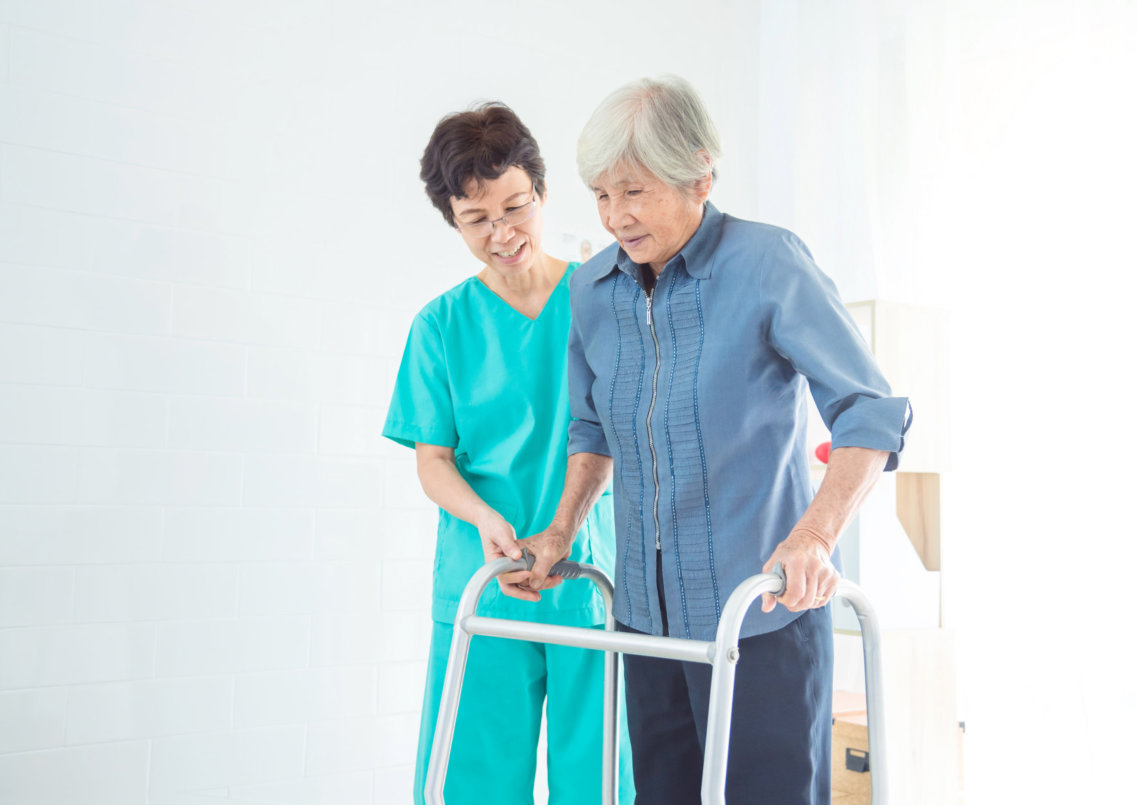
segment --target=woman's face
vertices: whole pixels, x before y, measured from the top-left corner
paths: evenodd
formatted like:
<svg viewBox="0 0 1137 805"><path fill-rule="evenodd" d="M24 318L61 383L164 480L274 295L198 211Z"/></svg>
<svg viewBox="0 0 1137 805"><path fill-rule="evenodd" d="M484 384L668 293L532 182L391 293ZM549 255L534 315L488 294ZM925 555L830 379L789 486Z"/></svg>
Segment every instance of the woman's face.
<svg viewBox="0 0 1137 805"><path fill-rule="evenodd" d="M535 199L533 182L524 170L512 165L499 178L484 182L480 190L473 181L467 188L468 194L466 198L451 197L450 202L455 221L471 253L492 270L504 276L517 276L529 271L541 255L541 237L543 225L542 207L544 199L539 198L531 218L514 226L498 219L510 213L522 210ZM495 220L492 233L484 235L470 233L461 226Z"/></svg>
<svg viewBox="0 0 1137 805"><path fill-rule="evenodd" d="M660 274L668 261L677 254L696 231L702 219L703 203L709 194L709 181L705 189L683 190L667 184L642 167L616 168L598 179L593 186L600 218L605 229L614 236L631 259L637 263L650 265L656 275Z"/></svg>

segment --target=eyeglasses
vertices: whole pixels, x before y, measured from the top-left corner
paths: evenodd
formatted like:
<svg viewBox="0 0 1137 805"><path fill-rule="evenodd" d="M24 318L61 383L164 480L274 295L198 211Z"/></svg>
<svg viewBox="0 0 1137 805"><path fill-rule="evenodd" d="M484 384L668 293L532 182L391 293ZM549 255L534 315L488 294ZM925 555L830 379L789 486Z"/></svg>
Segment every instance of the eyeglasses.
<svg viewBox="0 0 1137 805"><path fill-rule="evenodd" d="M534 195L534 199L522 206L509 210L506 214L496 219L464 224L454 224L464 235L475 238L482 238L491 235L498 224L503 223L513 228L533 218L539 199Z"/></svg>

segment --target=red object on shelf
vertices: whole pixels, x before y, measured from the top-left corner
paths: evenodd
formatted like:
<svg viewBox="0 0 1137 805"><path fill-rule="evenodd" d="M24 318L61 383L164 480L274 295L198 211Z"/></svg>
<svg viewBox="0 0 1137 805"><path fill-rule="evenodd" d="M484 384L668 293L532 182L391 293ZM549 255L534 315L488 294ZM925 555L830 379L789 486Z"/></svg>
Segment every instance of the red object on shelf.
<svg viewBox="0 0 1137 805"><path fill-rule="evenodd" d="M831 441L827 441L819 444L815 449L815 455L820 462L827 465L831 449Z"/></svg>

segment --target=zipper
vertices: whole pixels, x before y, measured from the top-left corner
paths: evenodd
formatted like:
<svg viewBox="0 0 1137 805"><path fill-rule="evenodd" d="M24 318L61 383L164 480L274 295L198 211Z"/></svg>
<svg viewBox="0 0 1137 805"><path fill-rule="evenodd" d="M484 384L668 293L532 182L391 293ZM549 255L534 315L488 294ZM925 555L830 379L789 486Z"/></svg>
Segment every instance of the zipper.
<svg viewBox="0 0 1137 805"><path fill-rule="evenodd" d="M653 290L646 293L646 318L654 347L656 362L653 374L651 394L647 416L648 444L652 462L652 471L654 486L653 517L655 528L655 547L657 551L661 551L661 533L659 517L659 505L660 487L658 473L658 462L654 443L652 427L652 418L657 396L658 378L661 365L660 348L652 314Z"/></svg>

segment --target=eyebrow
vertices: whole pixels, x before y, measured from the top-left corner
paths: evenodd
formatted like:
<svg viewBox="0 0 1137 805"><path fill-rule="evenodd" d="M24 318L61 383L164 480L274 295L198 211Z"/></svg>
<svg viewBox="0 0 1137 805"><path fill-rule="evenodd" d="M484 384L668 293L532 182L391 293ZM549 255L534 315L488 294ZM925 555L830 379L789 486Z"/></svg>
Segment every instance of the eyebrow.
<svg viewBox="0 0 1137 805"><path fill-rule="evenodd" d="M643 184L642 180L635 177L627 176L611 182L613 187L624 187L633 184ZM601 188L597 186L593 186L591 189L595 192L602 192Z"/></svg>
<svg viewBox="0 0 1137 805"><path fill-rule="evenodd" d="M464 209L454 214L457 216L464 216L472 214L486 214L486 209L479 207L473 207L471 208ZM530 194L533 191L519 191L505 198L504 203L507 205L519 196L523 197Z"/></svg>

